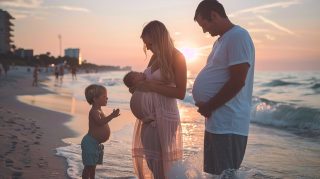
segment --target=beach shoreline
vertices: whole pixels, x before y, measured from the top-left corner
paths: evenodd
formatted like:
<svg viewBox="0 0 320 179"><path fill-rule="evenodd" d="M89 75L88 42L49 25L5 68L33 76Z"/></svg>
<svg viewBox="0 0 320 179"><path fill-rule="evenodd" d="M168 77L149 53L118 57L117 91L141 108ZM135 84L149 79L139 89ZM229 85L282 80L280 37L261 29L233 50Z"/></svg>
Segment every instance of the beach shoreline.
<svg viewBox="0 0 320 179"><path fill-rule="evenodd" d="M56 155L56 147L68 145L62 141L63 138L75 136L75 132L68 128L65 123L71 120L72 116L59 112L38 107L24 103L18 100L18 96L31 95L29 96L52 94L52 92L44 88L45 86L43 83L49 74L44 72L40 74L40 80L39 87L32 87L32 73L26 70L27 67L16 67L8 72L8 76L0 78L0 129L0 145L2 146L0 150L0 178L15 178L19 177L26 178L69 178L66 171L67 163L65 159Z"/></svg>
<svg viewBox="0 0 320 179"><path fill-rule="evenodd" d="M71 178L68 169L67 157L59 155L57 149L72 144L80 145L82 136L86 134L88 130L88 120L87 116L91 106L85 101L76 98L74 92L65 85L71 82L71 76L66 75L62 84L59 80L55 80L51 73L43 70L39 75L39 87L32 87L32 73L26 69L31 67L16 67L9 71L7 78L1 77L0 82L0 145L4 146L0 151L0 178L13 178L17 177L28 178ZM126 125L134 125L135 119L129 110L121 109L121 115L117 119L110 122L111 133L121 130ZM112 113L112 108L108 106L103 109L106 114ZM77 173L77 178L81 175ZM79 164L82 165L81 160Z"/></svg>
<svg viewBox="0 0 320 179"><path fill-rule="evenodd" d="M72 80L71 75L65 75L62 83L45 73L42 73L40 87L32 87L31 73L20 73L12 71L7 80L0 79L0 144L4 147L0 148L0 178L19 178L14 176L22 176L21 178L80 178L83 167L81 159L81 149L80 144L82 136L86 134L88 126L88 112L90 108L84 97L83 90L88 84L95 83L107 86L109 99L107 107L102 108L105 114L109 114L113 108L120 108L121 116L110 122L111 134L110 140L104 143L105 149L104 164L97 166L96 174L97 178L136 178L133 171L131 151L133 128L135 119L130 111L129 104L130 95L126 87L122 83L123 72L108 72L96 74L80 74L77 80ZM257 110L250 126L247 149L239 175L246 179L263 178L317 178L319 174L319 136L302 133L306 130L295 129L302 134L298 135L288 127L292 125L288 117L286 125L267 125L278 120L271 118L275 113L271 110ZM202 173L203 141L204 119L198 114L196 109L189 99L179 102L179 108L184 138L184 162L173 173L181 178L189 172L197 172L197 178L208 178ZM279 110L276 114L287 114L292 110L284 111L276 105L265 103ZM25 77L19 80L19 75Z"/></svg>

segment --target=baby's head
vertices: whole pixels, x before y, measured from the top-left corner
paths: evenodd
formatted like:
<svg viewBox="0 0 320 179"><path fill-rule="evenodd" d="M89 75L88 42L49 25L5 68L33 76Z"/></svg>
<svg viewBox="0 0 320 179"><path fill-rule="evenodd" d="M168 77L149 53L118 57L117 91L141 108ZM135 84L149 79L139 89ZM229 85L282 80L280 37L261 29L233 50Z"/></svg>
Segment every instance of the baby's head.
<svg viewBox="0 0 320 179"><path fill-rule="evenodd" d="M87 101L91 106L94 102L94 98L95 99L106 93L107 90L106 89L104 86L95 84L92 84L87 87L86 86L85 92L85 96Z"/></svg>
<svg viewBox="0 0 320 179"><path fill-rule="evenodd" d="M130 72L125 75L123 79L124 84L129 88L134 86L135 85L139 82L145 80L146 78L145 74L141 72L130 71Z"/></svg>

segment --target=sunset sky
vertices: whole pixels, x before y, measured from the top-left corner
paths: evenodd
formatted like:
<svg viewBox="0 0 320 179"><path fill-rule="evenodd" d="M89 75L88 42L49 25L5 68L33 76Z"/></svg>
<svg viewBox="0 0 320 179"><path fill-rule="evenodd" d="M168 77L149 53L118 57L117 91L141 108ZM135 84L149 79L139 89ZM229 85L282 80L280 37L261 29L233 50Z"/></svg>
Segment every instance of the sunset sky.
<svg viewBox="0 0 320 179"><path fill-rule="evenodd" d="M17 19L12 21L14 25L13 38L14 44L19 48L34 49L35 54L50 52L54 56L59 56L59 33L62 38L62 48L80 48L83 59L97 64L127 66L131 66L136 70L142 70L148 63L142 49L143 45L140 35L143 25L152 20L160 20L166 25L177 47L185 54L188 64L188 69L196 72L200 70L203 65L215 39L208 34L203 34L201 29L193 19L194 12L200 0L97 0L0 0L0 8L7 11ZM261 70L320 70L320 10L320 0L314 0L221 0L231 21L247 29L250 33L254 41L256 49L256 69Z"/></svg>

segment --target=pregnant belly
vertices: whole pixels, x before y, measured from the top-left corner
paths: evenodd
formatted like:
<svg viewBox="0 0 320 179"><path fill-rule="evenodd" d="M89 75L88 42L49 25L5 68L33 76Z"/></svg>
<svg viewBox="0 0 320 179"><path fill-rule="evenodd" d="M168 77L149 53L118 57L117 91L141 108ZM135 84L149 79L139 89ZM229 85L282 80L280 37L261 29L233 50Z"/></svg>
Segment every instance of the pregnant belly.
<svg viewBox="0 0 320 179"><path fill-rule="evenodd" d="M109 139L110 135L110 130L109 125L106 125L98 128L96 128L90 132L93 136L94 138L98 140L99 143L101 143L105 142Z"/></svg>
<svg viewBox="0 0 320 179"><path fill-rule="evenodd" d="M130 107L132 112L135 117L143 122L151 122L153 119L154 115L153 115L154 113L152 101L150 94L143 94L143 92L135 92L132 96L132 97L130 101ZM147 96L148 95L150 96Z"/></svg>
<svg viewBox="0 0 320 179"><path fill-rule="evenodd" d="M209 75L203 73L198 75L194 82L193 88L192 90L192 94L195 102L205 102L207 101L218 93L225 83L224 81L218 80L211 79Z"/></svg>

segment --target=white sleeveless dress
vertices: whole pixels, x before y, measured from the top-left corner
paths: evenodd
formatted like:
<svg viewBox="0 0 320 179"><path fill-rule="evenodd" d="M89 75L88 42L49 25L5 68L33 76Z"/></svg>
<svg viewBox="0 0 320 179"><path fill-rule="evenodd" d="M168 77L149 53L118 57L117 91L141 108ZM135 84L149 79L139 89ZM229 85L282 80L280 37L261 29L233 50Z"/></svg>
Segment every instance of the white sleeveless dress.
<svg viewBox="0 0 320 179"><path fill-rule="evenodd" d="M179 112L176 99L154 93L150 93L147 102L142 106L147 108L141 110L142 118L144 113L148 117L152 116L156 124L156 127L151 126L151 123L141 122L144 120L136 120L133 138L132 154L135 172L139 179L166 179L167 177L165 173L169 170L173 162L182 159L182 136ZM159 69L152 73L149 66L144 73L146 74L147 80L154 80L163 81L161 74Z"/></svg>
<svg viewBox="0 0 320 179"><path fill-rule="evenodd" d="M132 95L130 102L130 108L135 117L144 123L149 123L154 121L155 119L155 109L154 102L153 102L155 97L153 96L158 95L160 95L152 92L149 92L135 91Z"/></svg>

